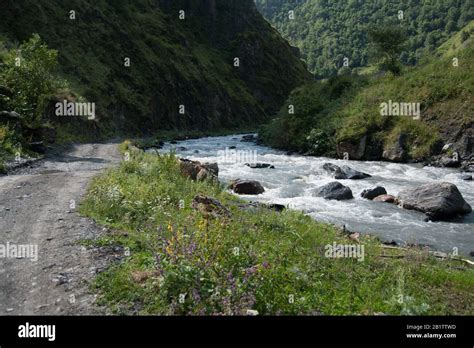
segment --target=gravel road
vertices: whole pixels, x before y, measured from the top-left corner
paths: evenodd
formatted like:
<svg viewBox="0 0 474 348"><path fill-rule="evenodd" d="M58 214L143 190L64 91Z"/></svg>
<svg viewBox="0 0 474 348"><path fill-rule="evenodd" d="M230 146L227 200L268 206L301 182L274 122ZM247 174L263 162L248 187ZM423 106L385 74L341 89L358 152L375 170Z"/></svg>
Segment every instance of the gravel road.
<svg viewBox="0 0 474 348"><path fill-rule="evenodd" d="M87 189L89 182L99 171L119 163L121 159L117 144L87 144L75 145L62 154L52 156L8 176L0 177L0 247L5 257L0 253L0 315L71 315L100 314L102 309L95 305L95 297L89 287L89 281L110 262L115 250L89 249L81 246L78 241L99 236L104 230L89 219L79 216L75 211ZM23 255L15 254L14 250L21 246L25 246Z"/></svg>

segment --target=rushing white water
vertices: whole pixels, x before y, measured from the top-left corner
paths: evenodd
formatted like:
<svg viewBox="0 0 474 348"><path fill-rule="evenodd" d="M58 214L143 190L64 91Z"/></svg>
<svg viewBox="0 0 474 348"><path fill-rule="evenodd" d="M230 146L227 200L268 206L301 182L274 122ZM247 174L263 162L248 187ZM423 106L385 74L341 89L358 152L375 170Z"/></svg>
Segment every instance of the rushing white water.
<svg viewBox="0 0 474 348"><path fill-rule="evenodd" d="M251 201L278 203L303 211L314 219L339 225L346 225L347 230L376 235L387 241L393 240L401 244L408 243L428 245L435 249L451 252L456 247L460 254L468 254L474 250L474 212L458 220L447 222L424 222L424 214L399 208L393 204L374 202L361 198L360 194L364 189L379 186L385 187L388 193L396 196L400 190L432 182L449 182L457 185L465 200L474 207L474 190L472 181L463 181L458 171L451 169L424 167L420 165L379 162L348 161L295 155L290 156L283 152L251 143L241 142L242 135L214 137L182 141L174 145L167 143L160 152L168 152L173 148L180 157L206 162L217 162L220 170L219 177L221 181L228 182L234 179L249 179L259 181L265 188L265 193L257 196L240 196ZM353 190L354 199L347 201L334 201L312 196L312 190L335 180L322 169L323 164L328 162L340 165L346 165L373 176L363 180L337 180ZM276 169L252 169L244 165L248 162L271 163ZM230 150L233 145L236 149ZM253 158L256 153L258 158Z"/></svg>

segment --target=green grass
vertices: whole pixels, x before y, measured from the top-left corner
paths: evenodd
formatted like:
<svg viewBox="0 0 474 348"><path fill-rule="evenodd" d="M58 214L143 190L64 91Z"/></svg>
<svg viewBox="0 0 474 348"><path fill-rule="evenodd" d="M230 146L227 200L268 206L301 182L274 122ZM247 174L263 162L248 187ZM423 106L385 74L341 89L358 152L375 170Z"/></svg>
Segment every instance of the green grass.
<svg viewBox="0 0 474 348"><path fill-rule="evenodd" d="M236 205L240 200L225 191L221 186L206 182L195 183L180 175L177 160L172 155L154 156L133 150L130 160L96 177L91 185L87 196L80 206L82 213L109 227L108 232L97 240L86 241L89 246L122 246L127 250L122 261L113 265L97 277L94 287L99 294L100 302L116 314L211 315L219 314L232 315L246 314L249 309L256 310L260 315L285 314L371 315L375 313L398 314L472 314L473 300L474 270L462 262L453 260L439 261L417 249L401 250L383 249L377 239L369 236L360 238L360 243L366 248L363 262L348 258L334 259L325 257L325 244L358 244L333 226L319 223L299 212L288 210L281 214L263 209L254 212L241 210ZM232 217L211 217L191 208L190 202L198 194L214 197L231 211ZM128 151L127 143L121 146L122 151Z"/></svg>

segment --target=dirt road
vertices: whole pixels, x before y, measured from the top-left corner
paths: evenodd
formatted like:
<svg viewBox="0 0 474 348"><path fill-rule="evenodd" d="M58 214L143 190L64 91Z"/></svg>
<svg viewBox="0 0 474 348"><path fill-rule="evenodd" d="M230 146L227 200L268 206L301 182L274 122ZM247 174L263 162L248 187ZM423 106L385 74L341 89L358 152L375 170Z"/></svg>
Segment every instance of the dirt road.
<svg viewBox="0 0 474 348"><path fill-rule="evenodd" d="M85 144L74 146L62 155L57 155L37 163L30 168L25 168L12 175L0 177L0 246L7 257L0 258L0 315L58 315L91 314L100 313L100 309L94 305L95 297L90 291L88 283L107 263L107 256L99 255L97 251L88 249L78 244L79 240L95 237L104 230L90 220L78 215L75 211L91 179L101 170L118 163L121 158L116 144ZM26 246L21 259L14 251L21 245ZM37 260L33 255L37 247Z"/></svg>

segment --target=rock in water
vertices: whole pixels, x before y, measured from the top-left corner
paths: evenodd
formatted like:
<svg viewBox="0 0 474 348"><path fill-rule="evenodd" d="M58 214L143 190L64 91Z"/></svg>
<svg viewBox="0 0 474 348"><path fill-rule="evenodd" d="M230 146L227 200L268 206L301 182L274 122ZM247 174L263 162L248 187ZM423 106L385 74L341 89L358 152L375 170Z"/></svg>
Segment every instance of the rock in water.
<svg viewBox="0 0 474 348"><path fill-rule="evenodd" d="M345 165L341 167L338 166L330 163L327 163L323 165L323 169L334 176L335 179L351 179L355 180L360 179L364 179L372 176L369 176L371 175L361 172L357 171Z"/></svg>
<svg viewBox="0 0 474 348"><path fill-rule="evenodd" d="M233 182L232 182L230 186L230 187L235 193L240 194L256 195L261 194L265 192L265 190L261 184L257 181L243 180L237 180Z"/></svg>
<svg viewBox="0 0 474 348"><path fill-rule="evenodd" d="M374 202L394 203L395 203L396 199L394 196L385 194L386 195L380 195L373 199Z"/></svg>
<svg viewBox="0 0 474 348"><path fill-rule="evenodd" d="M397 199L402 208L420 211L424 213L432 220L444 220L449 219L461 214L467 214L473 211L471 207L463 198L457 187L453 184L445 182L441 183L432 183L420 186L413 189L405 190L399 193Z"/></svg>
<svg viewBox="0 0 474 348"><path fill-rule="evenodd" d="M372 189L366 189L361 193L361 197L365 198L366 199L372 200L377 197L382 195L386 195L387 193L386 189L382 187L376 187Z"/></svg>
<svg viewBox="0 0 474 348"><path fill-rule="evenodd" d="M274 169L276 168L272 165L267 163L246 163L245 166L246 166L253 169L263 169L267 168Z"/></svg>
<svg viewBox="0 0 474 348"><path fill-rule="evenodd" d="M348 200L353 198L352 192L350 188L345 186L338 182L332 182L319 188L314 191L314 195L318 197L322 197L329 200Z"/></svg>

